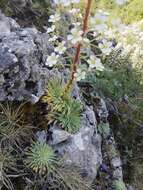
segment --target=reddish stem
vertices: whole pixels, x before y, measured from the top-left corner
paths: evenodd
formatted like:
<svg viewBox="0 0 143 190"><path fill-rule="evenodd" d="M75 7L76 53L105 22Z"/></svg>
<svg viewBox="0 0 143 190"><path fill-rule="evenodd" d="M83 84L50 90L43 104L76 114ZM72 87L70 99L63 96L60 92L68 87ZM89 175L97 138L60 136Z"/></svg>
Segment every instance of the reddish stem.
<svg viewBox="0 0 143 190"><path fill-rule="evenodd" d="M75 78L75 74L77 73L77 67L80 55L82 43L80 41L77 45L75 57L74 57L72 65L72 70L71 77L66 86L65 93L69 90L73 83ZM88 29L88 21L90 13L91 8L92 0L87 0L86 10L83 22L83 32L82 37L84 37Z"/></svg>

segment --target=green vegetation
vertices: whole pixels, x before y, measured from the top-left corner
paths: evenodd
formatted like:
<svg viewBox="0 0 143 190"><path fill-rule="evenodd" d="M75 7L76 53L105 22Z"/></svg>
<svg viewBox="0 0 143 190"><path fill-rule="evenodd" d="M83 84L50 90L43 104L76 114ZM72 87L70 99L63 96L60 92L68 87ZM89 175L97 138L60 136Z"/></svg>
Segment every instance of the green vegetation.
<svg viewBox="0 0 143 190"><path fill-rule="evenodd" d="M115 190L126 190L126 188L123 182L121 181L116 181L115 184Z"/></svg>
<svg viewBox="0 0 143 190"><path fill-rule="evenodd" d="M77 101L71 98L67 101L66 106L61 113L58 113L57 119L64 128L66 130L71 133L74 133L78 131L80 127L81 123L80 122L81 104Z"/></svg>
<svg viewBox="0 0 143 190"><path fill-rule="evenodd" d="M65 86L61 84L60 80L58 79L52 79L48 84L48 86L45 94L42 99L45 103L47 103L50 108L50 111L48 115L48 119L49 123L53 122L54 120L58 122L64 129L71 133L74 133L78 131L80 127L80 114L82 110L80 102L72 98L70 94L68 93L63 97L62 98L62 93L64 89Z"/></svg>
<svg viewBox="0 0 143 190"><path fill-rule="evenodd" d="M9 1L7 0L0 0L0 8L7 16L11 16L12 14L12 10L10 6L9 5Z"/></svg>
<svg viewBox="0 0 143 190"><path fill-rule="evenodd" d="M29 149L30 150L26 152L27 159L26 160L26 164L28 164L28 167L32 168L34 171L40 173L40 174L49 173L49 174L55 171L56 158L54 152L50 146L49 145L38 142L34 142Z"/></svg>
<svg viewBox="0 0 143 190"><path fill-rule="evenodd" d="M125 4L127 5L122 6L118 6L115 2L114 0L94 0L92 8L92 12L94 13L96 9L97 8L102 9L110 13L111 13L111 17L118 18L120 17L121 18L123 22L128 24L137 21L141 21L139 20L143 19L143 1L141 0L130 0L130 1ZM84 1L82 1L80 6L84 9Z"/></svg>
<svg viewBox="0 0 143 190"><path fill-rule="evenodd" d="M93 73L92 72L88 79L89 81L90 79L91 83L95 83L95 87L93 88L96 88L100 94L100 95L104 94L104 96L109 97L110 97L114 100L118 100L126 95L131 98L136 97L142 92L143 87L141 84L142 77L142 73L132 68L132 63L129 57L129 55L125 56L122 56L115 51L104 61L106 66L106 67L105 71L100 74L100 76L97 76Z"/></svg>
<svg viewBox="0 0 143 190"><path fill-rule="evenodd" d="M109 123L102 123L104 122L100 123L98 126L98 129L101 135L103 135L104 138L107 138L110 134L110 128Z"/></svg>
<svg viewBox="0 0 143 190"><path fill-rule="evenodd" d="M114 52L104 60L103 60L106 66L106 70L99 75L93 72L89 74L86 80L91 85L93 90L92 94L99 94L100 96L105 98L107 103L110 115L109 117L109 121L115 136L116 141L118 144L121 155L124 165L124 176L128 178L128 181L132 180L133 175L128 176L132 169L136 170L140 164L140 159L137 159L142 157L142 149L143 145L142 140L142 136L139 131L141 130L143 114L143 101L142 97L143 91L143 84L142 71L132 67L132 62L130 59L130 55L123 56L121 51ZM106 133L108 133L108 126L101 124L99 127L100 132L106 136ZM140 187L141 185L140 181L136 178L135 184L138 184L137 187ZM116 184L118 188L116 189L121 189L120 184ZM136 159L136 162L131 161Z"/></svg>

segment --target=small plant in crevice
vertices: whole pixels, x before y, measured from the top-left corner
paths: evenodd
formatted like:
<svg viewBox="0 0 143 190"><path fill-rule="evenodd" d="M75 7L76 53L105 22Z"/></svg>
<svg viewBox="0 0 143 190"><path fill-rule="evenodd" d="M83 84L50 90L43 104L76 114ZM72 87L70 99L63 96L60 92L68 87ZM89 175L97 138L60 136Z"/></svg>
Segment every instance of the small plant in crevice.
<svg viewBox="0 0 143 190"><path fill-rule="evenodd" d="M52 173L56 170L56 166L57 160L56 162L56 157L52 148L47 144L39 142L34 142L26 153L27 158L26 158L25 162L27 165L29 167L37 173L42 174L48 173L48 174Z"/></svg>
<svg viewBox="0 0 143 190"><path fill-rule="evenodd" d="M110 132L110 128L109 123L105 123L101 122L100 124L99 122L98 129L100 133L101 134L102 134L104 138L107 138L109 136Z"/></svg>
<svg viewBox="0 0 143 190"><path fill-rule="evenodd" d="M80 127L80 117L82 109L81 103L78 101L72 98L69 93L68 93L63 96L62 97L62 93L64 89L64 85L62 85L59 79L52 79L48 84L48 86L44 96L42 97L42 101L48 104L50 110L47 116L49 123L54 122L52 121L57 121L61 126L63 128L69 132L72 133L74 133L78 131Z"/></svg>

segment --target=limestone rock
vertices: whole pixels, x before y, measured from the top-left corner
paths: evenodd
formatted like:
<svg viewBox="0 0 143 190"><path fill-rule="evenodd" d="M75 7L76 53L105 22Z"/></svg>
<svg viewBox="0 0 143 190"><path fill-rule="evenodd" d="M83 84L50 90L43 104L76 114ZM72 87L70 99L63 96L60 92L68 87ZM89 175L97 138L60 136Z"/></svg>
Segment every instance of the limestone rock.
<svg viewBox="0 0 143 190"><path fill-rule="evenodd" d="M52 134L52 145L54 145L67 141L71 136L71 134L67 132L66 131L56 127L52 127L50 131Z"/></svg>
<svg viewBox="0 0 143 190"><path fill-rule="evenodd" d="M93 181L96 176L97 172L98 169L102 161L101 146L101 138L97 133L97 128L96 121L93 110L89 107L86 107L86 111L84 113L82 117L82 126L80 130L80 131L75 134L70 135L70 138L68 133L64 132L64 135L63 132L60 128L58 133L63 135L60 135L55 137L55 133L57 133L57 129L52 128L52 136L54 137L51 143L55 145L53 147L57 153L61 156L65 156L66 158L66 164L77 166L79 168L81 168L81 172L85 178L86 177L91 183ZM92 114L93 118L88 116ZM63 140L61 142L61 137L62 136ZM57 143L54 142L56 141Z"/></svg>
<svg viewBox="0 0 143 190"><path fill-rule="evenodd" d="M19 27L15 21L1 14L0 15L0 101L11 100L11 101L16 100L29 100L34 103L40 99L41 95L43 95L46 83L47 83L50 71L48 69L45 65L45 61L48 54L50 54L52 50L52 46L48 42L49 37L48 34L39 32L34 28L25 28L23 29Z"/></svg>

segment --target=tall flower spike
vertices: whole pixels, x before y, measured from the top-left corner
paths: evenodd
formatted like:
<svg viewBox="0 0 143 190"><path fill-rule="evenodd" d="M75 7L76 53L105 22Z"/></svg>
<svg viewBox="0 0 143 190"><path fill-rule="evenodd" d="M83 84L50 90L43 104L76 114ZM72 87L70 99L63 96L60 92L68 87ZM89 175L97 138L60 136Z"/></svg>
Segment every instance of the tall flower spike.
<svg viewBox="0 0 143 190"><path fill-rule="evenodd" d="M69 91L72 86L74 82L77 71L77 67L80 55L81 47L82 43L81 45L81 41L80 43L79 41L76 49L76 53L72 63L72 68L71 77L65 87L64 91L62 95L63 96ZM88 27L88 21L90 13L91 8L92 0L87 0L85 15L83 22L83 28L82 37L84 37L87 31Z"/></svg>

